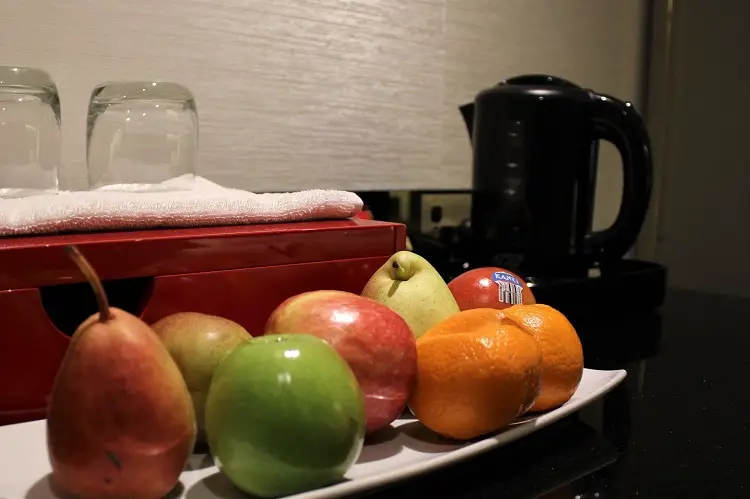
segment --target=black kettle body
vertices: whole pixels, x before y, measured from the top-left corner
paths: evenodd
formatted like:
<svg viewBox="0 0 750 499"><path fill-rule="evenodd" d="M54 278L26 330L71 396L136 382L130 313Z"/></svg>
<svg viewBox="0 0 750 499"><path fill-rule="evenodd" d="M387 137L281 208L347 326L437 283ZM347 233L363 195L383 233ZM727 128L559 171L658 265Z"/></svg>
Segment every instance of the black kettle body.
<svg viewBox="0 0 750 499"><path fill-rule="evenodd" d="M546 274L564 273L622 257L635 242L647 213L652 183L652 165L649 138L643 120L630 103L585 89L563 79L546 75L523 75L505 81L478 94L473 102L460 107L472 141L473 165L472 236L476 265L500 264L505 259L506 265L527 273ZM612 142L621 154L624 174L622 198L618 215L612 226L601 231L591 231L592 224L599 139Z"/></svg>

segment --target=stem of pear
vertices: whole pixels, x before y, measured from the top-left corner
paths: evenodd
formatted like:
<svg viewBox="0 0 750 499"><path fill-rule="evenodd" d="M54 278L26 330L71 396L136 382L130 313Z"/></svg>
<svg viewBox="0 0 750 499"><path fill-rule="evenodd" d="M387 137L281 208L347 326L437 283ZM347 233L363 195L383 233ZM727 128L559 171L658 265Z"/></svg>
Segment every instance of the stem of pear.
<svg viewBox="0 0 750 499"><path fill-rule="evenodd" d="M65 250L68 255L81 271L92 288L99 308L99 318L100 322L107 322L111 317L111 312L109 306L107 297L101 281L92 266L76 246L66 246Z"/></svg>
<svg viewBox="0 0 750 499"><path fill-rule="evenodd" d="M392 267L394 270L394 276L396 280L401 281L406 281L409 277L408 273L408 269L403 267L400 263L395 260L392 263Z"/></svg>

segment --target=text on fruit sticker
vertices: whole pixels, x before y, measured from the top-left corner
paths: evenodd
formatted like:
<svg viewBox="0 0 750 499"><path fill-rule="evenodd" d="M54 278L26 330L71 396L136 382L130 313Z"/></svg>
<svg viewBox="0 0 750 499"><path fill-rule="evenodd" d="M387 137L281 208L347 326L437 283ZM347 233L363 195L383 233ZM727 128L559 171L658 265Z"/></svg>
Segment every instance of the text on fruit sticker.
<svg viewBox="0 0 750 499"><path fill-rule="evenodd" d="M492 280L499 285L499 291L498 300L503 303L507 303L513 305L521 304L523 301L522 297L523 287L519 279L509 273L503 272L494 272L492 276Z"/></svg>

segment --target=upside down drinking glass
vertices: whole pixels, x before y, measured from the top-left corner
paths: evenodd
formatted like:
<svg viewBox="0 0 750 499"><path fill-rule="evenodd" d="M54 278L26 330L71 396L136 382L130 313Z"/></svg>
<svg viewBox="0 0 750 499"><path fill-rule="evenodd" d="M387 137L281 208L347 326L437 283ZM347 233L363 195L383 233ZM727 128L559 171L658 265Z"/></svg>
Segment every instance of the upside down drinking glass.
<svg viewBox="0 0 750 499"><path fill-rule="evenodd" d="M60 161L60 102L56 86L49 74L39 69L8 66L0 66L0 197L22 197L39 194L56 194L58 189L58 169Z"/></svg>
<svg viewBox="0 0 750 499"><path fill-rule="evenodd" d="M101 84L93 90L89 104L87 124L87 160L90 189L125 190L138 190L142 187L152 188L167 181L175 179L184 180L180 185L188 185L195 172L195 160L198 144L198 119L195 100L189 89L176 83L151 81L126 81Z"/></svg>

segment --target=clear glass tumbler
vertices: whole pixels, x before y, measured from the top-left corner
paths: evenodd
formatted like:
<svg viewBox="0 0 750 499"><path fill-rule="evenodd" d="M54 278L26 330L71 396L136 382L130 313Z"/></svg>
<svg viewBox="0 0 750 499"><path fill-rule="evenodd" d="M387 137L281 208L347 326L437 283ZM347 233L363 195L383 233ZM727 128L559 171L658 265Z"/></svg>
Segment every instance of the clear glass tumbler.
<svg viewBox="0 0 750 499"><path fill-rule="evenodd" d="M0 66L0 197L21 197L40 194L56 194L58 190L58 169L61 157L60 125L61 121L59 95L55 84L49 74L39 69L7 66Z"/></svg>
<svg viewBox="0 0 750 499"><path fill-rule="evenodd" d="M198 118L195 100L189 89L176 83L153 81L121 81L101 84L94 88L89 103L87 123L87 163L90 189L129 190L150 189L168 180L179 178L188 181L171 185L190 186L195 173L195 163L199 139Z"/></svg>

